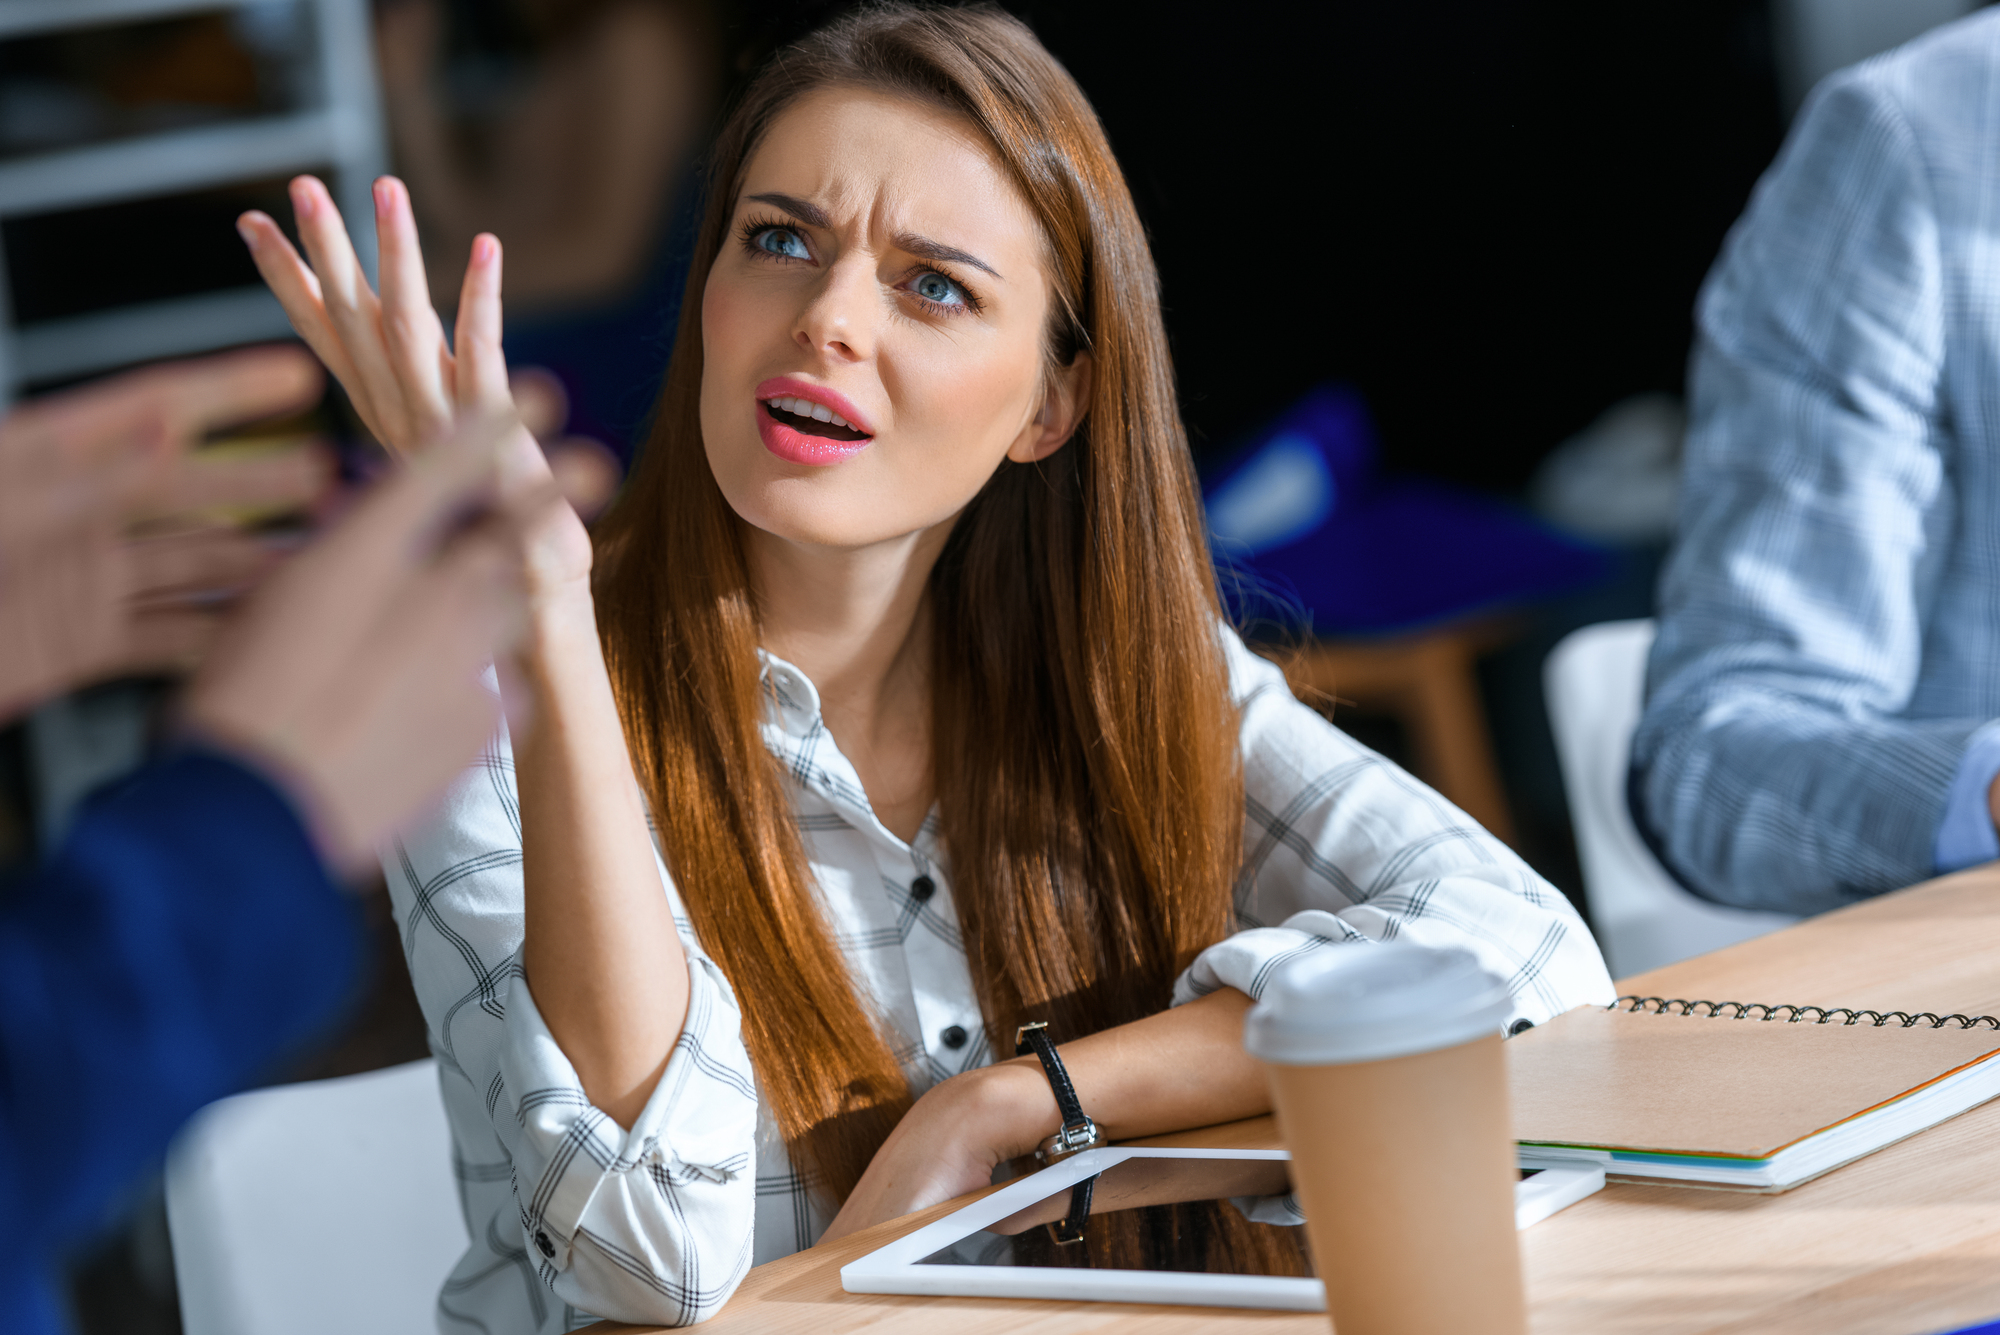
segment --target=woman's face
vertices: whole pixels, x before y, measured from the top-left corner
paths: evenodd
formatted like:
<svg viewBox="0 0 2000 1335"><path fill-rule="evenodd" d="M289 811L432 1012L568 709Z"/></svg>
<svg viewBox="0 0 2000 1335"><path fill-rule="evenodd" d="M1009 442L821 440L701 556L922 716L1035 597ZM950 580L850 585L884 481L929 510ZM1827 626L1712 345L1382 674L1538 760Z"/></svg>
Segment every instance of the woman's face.
<svg viewBox="0 0 2000 1335"><path fill-rule="evenodd" d="M1052 452L1066 438L1083 394L1082 373L1061 377L1044 411L1043 338L1051 296L1042 266L1042 240L1028 207L989 149L961 121L914 103L868 92L828 88L802 98L777 119L748 165L729 231L704 289L701 420L708 461L729 504L749 525L786 540L852 549L904 537L946 522L962 510L1006 457L1028 462Z"/></svg>

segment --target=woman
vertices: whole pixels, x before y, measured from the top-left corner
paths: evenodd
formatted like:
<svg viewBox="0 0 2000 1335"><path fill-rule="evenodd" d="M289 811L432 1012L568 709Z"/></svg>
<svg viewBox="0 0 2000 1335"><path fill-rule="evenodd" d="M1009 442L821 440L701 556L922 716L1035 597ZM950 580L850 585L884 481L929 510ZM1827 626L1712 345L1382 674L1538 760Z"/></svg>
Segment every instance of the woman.
<svg viewBox="0 0 2000 1335"><path fill-rule="evenodd" d="M441 1069L474 1242L441 1298L449 1321L498 1330L554 1330L592 1315L686 1323L716 1310L749 1265L977 1187L1059 1128L1051 1087L1033 1061L1006 1061L1019 1022L1049 1022L1087 1112L1113 1138L1208 1124L1266 1110L1264 1081L1240 1050L1240 1017L1275 965L1301 953L1391 937L1470 949L1512 982L1520 1021L1612 996L1595 946L1563 898L1447 804L1292 700L1280 675L1221 625L1147 247L1128 193L1088 102L1023 25L994 11L888 8L846 19L783 53L752 86L719 137L686 310L648 452L592 553L572 515L541 535L528 646L502 671L503 694L529 725L463 781L436 820L389 856L390 878ZM405 195L389 180L376 191L383 295L370 294L323 189L307 180L294 189L310 271L266 218L244 220L260 268L384 439L408 450L438 432L455 409L501 399L497 242L476 242L452 355L426 302ZM518 471L541 467L523 439Z"/></svg>

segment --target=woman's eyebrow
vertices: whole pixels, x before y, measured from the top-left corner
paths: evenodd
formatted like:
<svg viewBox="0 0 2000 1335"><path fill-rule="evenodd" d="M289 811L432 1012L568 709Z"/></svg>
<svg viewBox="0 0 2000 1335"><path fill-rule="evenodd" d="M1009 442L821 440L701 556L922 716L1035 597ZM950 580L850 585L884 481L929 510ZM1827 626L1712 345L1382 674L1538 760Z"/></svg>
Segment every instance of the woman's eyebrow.
<svg viewBox="0 0 2000 1335"><path fill-rule="evenodd" d="M899 249L918 258L941 263L959 263L975 268L1004 281L1003 276L989 264L970 253L914 233L902 233L892 238L892 243ZM779 192L766 192L747 196L750 201L763 203L782 210L806 225L829 230L833 227L831 217L824 209L810 201Z"/></svg>
<svg viewBox="0 0 2000 1335"><path fill-rule="evenodd" d="M937 262L963 264L980 270L998 279L1005 279L992 266L968 252L913 233L902 233L892 238L893 244L900 249L919 258Z"/></svg>
<svg viewBox="0 0 2000 1335"><path fill-rule="evenodd" d="M749 196L749 200L766 204L784 211L807 225L823 229L831 229L832 223L830 216L825 210L809 201L778 192L770 192Z"/></svg>

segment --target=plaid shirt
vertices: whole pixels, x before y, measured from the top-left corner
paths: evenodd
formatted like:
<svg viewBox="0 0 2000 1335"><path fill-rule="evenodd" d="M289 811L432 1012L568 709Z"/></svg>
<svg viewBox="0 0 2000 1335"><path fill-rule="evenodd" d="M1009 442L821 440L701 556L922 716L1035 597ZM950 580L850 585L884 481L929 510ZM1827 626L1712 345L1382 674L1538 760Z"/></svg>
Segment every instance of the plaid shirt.
<svg viewBox="0 0 2000 1335"><path fill-rule="evenodd" d="M1727 243L1700 296L1678 541L1663 578L1646 710L1633 742L1635 807L1677 874L1699 894L1746 907L1813 913L1995 854L1984 795L2000 756L1972 744L2000 715L2000 215L2000 12L1987 10L1830 78L1816 90ZM1954 804L1986 843L1952 836Z"/></svg>
<svg viewBox="0 0 2000 1335"><path fill-rule="evenodd" d="M627 1132L592 1105L537 1010L520 968L523 898L519 817L505 738L454 786L440 812L384 858L394 905L439 1068L472 1244L440 1294L441 1329L489 1332L560 1331L604 1316L638 1322L688 1324L715 1312L751 1265L808 1247L827 1223L763 1112L739 1027L739 999L699 945L663 863L659 869L690 961L690 1012L657 1091ZM1292 698L1279 671L1227 634L1234 697L1241 708L1246 794L1245 861L1234 888L1241 932L1209 948L1177 983L1176 1003L1227 985L1258 996L1275 967L1302 954L1391 938L1470 949L1512 985L1517 1017L1539 1022L1583 1002L1609 1002L1613 989L1593 941L1567 901L1464 814ZM907 845L877 821L853 769L826 731L812 684L792 666L767 655L765 743L784 764L811 871L854 978L891 1029L915 1092L992 1060L952 904L949 868L933 816Z"/></svg>

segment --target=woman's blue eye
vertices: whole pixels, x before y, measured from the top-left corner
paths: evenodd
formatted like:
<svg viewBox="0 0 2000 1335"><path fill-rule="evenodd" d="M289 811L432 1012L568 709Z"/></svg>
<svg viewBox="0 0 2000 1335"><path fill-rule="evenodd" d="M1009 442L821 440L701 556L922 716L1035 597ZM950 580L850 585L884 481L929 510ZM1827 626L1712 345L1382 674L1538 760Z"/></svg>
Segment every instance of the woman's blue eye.
<svg viewBox="0 0 2000 1335"><path fill-rule="evenodd" d="M794 259L811 259L810 253L800 235L791 229L774 227L765 229L757 234L755 241L758 248L768 253Z"/></svg>
<svg viewBox="0 0 2000 1335"><path fill-rule="evenodd" d="M959 285L943 275L935 272L926 272L919 277L912 286L912 290L925 300L941 305L950 306L967 304L965 292Z"/></svg>

